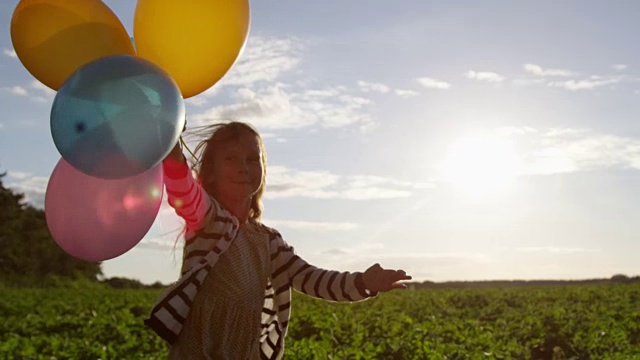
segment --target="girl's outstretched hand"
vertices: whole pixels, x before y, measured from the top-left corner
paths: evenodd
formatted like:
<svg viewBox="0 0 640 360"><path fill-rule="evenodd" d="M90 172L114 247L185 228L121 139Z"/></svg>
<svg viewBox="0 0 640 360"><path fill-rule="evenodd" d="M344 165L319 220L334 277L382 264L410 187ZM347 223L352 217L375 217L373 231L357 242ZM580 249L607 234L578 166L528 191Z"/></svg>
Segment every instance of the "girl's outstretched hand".
<svg viewBox="0 0 640 360"><path fill-rule="evenodd" d="M404 284L398 283L400 281L413 279L412 277L406 274L405 270L396 270L384 269L377 263L366 270L363 275L363 281L366 289L372 292L384 292L396 289L402 289L408 287Z"/></svg>

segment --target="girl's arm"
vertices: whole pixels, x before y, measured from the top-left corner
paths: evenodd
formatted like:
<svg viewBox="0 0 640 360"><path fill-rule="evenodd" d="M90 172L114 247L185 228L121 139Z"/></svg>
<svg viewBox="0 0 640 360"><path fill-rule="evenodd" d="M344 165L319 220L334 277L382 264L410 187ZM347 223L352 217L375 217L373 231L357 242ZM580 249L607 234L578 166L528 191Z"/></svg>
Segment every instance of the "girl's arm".
<svg viewBox="0 0 640 360"><path fill-rule="evenodd" d="M291 284L296 290L315 297L335 301L358 301L376 295L378 291L388 291L395 288L401 288L406 287L397 281L412 279L404 271L389 270L383 269L377 264L371 267L364 273L358 272L352 273L321 269L309 264L304 260L295 254L294 250L278 235L272 238L271 243L272 265L274 270L272 276L274 280L285 276L283 283Z"/></svg>
<svg viewBox="0 0 640 360"><path fill-rule="evenodd" d="M169 204L176 212L181 217L185 220L187 229L187 236L191 232L201 228L205 222L206 215L210 214L212 205L209 197L201 186L195 181L183 154L179 142L163 161L164 179Z"/></svg>

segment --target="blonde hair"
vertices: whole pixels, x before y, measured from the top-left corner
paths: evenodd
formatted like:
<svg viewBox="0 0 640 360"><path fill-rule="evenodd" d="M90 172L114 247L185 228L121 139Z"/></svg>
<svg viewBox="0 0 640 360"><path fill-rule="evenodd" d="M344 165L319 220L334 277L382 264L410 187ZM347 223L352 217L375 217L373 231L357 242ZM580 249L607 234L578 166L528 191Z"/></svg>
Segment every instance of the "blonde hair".
<svg viewBox="0 0 640 360"><path fill-rule="evenodd" d="M258 190L252 197L248 217L249 221L255 223L260 221L263 208L262 199L265 190L266 178L266 153L263 141L259 133L254 127L247 123L236 121L229 121L202 127L196 129L201 140L199 140L192 155L195 160L192 164L192 168L196 174L196 178L205 191L211 196L214 197L214 183L212 178L214 165L214 155L217 149L224 146L246 134L255 135L258 140L260 148L263 167L262 182Z"/></svg>

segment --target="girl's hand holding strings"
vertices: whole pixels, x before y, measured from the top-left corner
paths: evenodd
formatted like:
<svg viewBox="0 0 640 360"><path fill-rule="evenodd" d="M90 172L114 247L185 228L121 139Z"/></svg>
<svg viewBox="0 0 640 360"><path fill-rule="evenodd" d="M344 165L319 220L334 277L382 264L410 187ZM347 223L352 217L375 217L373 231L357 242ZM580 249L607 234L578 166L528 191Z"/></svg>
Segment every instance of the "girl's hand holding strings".
<svg viewBox="0 0 640 360"><path fill-rule="evenodd" d="M413 279L403 270L397 270L383 269L380 264L376 263L365 271L363 275L363 281L366 289L372 292L386 292L395 289L403 289L408 287L404 284L398 282L400 281Z"/></svg>

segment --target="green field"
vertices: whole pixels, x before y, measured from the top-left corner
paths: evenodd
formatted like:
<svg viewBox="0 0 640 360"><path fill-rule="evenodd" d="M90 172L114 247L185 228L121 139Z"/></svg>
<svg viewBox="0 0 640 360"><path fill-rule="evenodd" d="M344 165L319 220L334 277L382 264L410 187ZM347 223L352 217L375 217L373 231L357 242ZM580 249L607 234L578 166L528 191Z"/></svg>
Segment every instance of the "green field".
<svg viewBox="0 0 640 360"><path fill-rule="evenodd" d="M287 337L285 359L640 359L640 283L529 288L395 291L365 302L353 304L334 304L295 294L290 329ZM143 325L142 321L160 291L156 290L116 290L100 285L79 284L47 289L20 289L0 287L0 320L0 359L164 359L168 351L167 346Z"/></svg>

